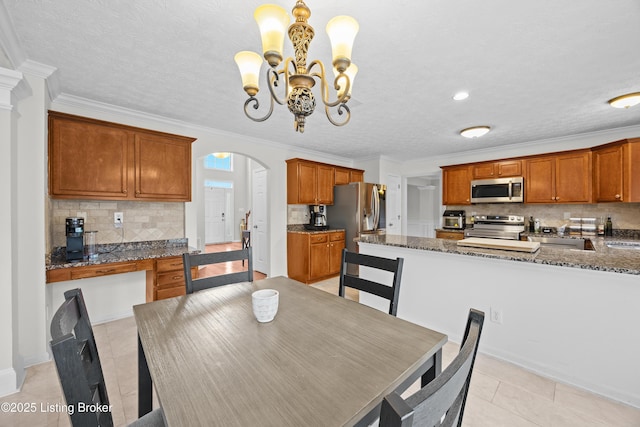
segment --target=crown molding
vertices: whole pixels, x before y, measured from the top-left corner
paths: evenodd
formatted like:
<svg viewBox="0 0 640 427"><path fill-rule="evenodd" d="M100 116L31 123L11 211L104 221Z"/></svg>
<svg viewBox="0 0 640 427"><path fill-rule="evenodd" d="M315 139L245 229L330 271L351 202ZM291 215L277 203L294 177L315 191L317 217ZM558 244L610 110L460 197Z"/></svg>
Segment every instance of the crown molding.
<svg viewBox="0 0 640 427"><path fill-rule="evenodd" d="M183 133L206 134L219 136L230 142L236 140L263 145L267 144L271 147L280 149L284 151L294 151L293 156L307 155L315 157L321 157L327 159L335 159L336 161L350 163L354 159L347 159L343 157L335 156L301 147L295 147L278 142L225 131L216 128L208 127L145 112L138 110L130 109L65 93L62 93L53 100L52 109L63 112L75 111L79 110L83 111L90 110L93 114L115 116L114 121L122 120L122 118L132 118L146 122L151 122L161 126L168 126L172 128L180 128ZM101 116L93 118L105 120Z"/></svg>
<svg viewBox="0 0 640 427"><path fill-rule="evenodd" d="M54 100L61 94L58 68L30 60L25 60L18 68L18 70L26 74L32 75L46 80L48 93L49 93L50 100Z"/></svg>
<svg viewBox="0 0 640 427"><path fill-rule="evenodd" d="M13 111L15 103L29 92L28 88L24 82L23 75L21 72L4 68L0 68L0 109Z"/></svg>
<svg viewBox="0 0 640 427"><path fill-rule="evenodd" d="M26 61L26 56L20 45L12 23L10 19L5 5L3 1L0 1L0 47L5 53L14 68Z"/></svg>

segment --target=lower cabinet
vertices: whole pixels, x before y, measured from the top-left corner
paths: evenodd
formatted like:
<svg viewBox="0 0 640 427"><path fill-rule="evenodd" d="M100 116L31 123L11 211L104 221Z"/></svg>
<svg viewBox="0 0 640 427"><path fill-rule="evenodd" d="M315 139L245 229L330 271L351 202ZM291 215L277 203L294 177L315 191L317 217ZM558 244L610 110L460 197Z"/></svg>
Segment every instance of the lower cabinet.
<svg viewBox="0 0 640 427"><path fill-rule="evenodd" d="M328 231L326 232L314 233L288 232L287 240L288 277L308 284L339 275L342 254L345 244L345 231Z"/></svg>
<svg viewBox="0 0 640 427"><path fill-rule="evenodd" d="M451 231L436 230L436 238L446 239L453 240L460 240L464 239L464 232L460 231L461 232Z"/></svg>
<svg viewBox="0 0 640 427"><path fill-rule="evenodd" d="M153 301L169 298L186 294L186 289L183 265L182 256L173 257L161 258L156 260L153 293ZM192 269L192 277L197 277L197 266Z"/></svg>

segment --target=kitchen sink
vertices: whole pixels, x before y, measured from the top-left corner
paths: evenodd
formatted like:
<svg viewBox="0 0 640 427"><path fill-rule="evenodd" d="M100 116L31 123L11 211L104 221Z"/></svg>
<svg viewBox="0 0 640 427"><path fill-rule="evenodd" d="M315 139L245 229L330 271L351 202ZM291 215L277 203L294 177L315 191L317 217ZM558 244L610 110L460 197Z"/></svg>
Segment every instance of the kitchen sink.
<svg viewBox="0 0 640 427"><path fill-rule="evenodd" d="M540 236L528 236L527 240L534 242L539 242L543 246L563 249L584 250L594 250L592 245L589 239L579 238L564 238L560 237Z"/></svg>
<svg viewBox="0 0 640 427"><path fill-rule="evenodd" d="M640 250L640 242L630 242L621 241L617 242L614 242L606 243L606 246L610 248L621 249L631 249Z"/></svg>

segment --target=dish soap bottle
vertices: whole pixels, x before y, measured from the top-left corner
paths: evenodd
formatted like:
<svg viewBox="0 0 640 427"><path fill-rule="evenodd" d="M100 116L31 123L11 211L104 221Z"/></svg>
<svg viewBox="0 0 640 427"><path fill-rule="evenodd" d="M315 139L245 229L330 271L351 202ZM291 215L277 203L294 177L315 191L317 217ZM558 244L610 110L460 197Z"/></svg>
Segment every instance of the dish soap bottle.
<svg viewBox="0 0 640 427"><path fill-rule="evenodd" d="M613 231L611 218L609 215L605 224L605 236L609 236L609 237L613 236Z"/></svg>
<svg viewBox="0 0 640 427"><path fill-rule="evenodd" d="M529 221L529 231L530 233L534 233L535 231L535 225L533 216L530 216Z"/></svg>

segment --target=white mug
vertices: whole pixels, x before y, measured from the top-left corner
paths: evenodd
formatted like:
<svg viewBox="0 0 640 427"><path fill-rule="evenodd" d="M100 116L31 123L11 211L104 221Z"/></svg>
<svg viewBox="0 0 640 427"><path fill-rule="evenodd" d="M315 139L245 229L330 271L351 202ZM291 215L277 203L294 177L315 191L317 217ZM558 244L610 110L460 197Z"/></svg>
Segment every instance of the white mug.
<svg viewBox="0 0 640 427"><path fill-rule="evenodd" d="M263 289L252 293L252 305L254 314L258 322L264 323L272 321L277 313L279 302L279 291L272 289Z"/></svg>

